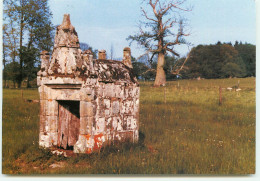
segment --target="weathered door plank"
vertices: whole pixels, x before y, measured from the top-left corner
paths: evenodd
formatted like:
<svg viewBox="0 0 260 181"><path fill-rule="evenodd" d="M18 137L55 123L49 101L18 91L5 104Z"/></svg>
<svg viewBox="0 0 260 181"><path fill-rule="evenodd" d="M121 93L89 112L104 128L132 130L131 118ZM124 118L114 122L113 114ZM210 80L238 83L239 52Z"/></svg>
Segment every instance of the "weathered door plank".
<svg viewBox="0 0 260 181"><path fill-rule="evenodd" d="M60 130L60 134L58 131L59 138L59 142L58 146L63 148L66 149L67 149L68 141L68 133L69 133L68 129L68 125L69 121L71 118L71 114L69 110L69 106L67 105L60 105L59 103L59 120Z"/></svg>
<svg viewBox="0 0 260 181"><path fill-rule="evenodd" d="M70 147L75 145L78 139L79 133L80 122L79 109L79 103L77 102L59 102L59 115L58 134L58 147L61 147L65 149L68 149L68 145Z"/></svg>

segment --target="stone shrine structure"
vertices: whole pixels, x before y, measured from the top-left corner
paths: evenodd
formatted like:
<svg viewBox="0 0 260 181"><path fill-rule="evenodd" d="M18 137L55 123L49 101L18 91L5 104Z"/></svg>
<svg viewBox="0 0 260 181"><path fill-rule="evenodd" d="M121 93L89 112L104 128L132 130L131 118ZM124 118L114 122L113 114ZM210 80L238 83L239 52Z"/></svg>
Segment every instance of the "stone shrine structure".
<svg viewBox="0 0 260 181"><path fill-rule="evenodd" d="M99 59L93 59L93 53L89 50L82 52L80 46L77 33L71 23L69 14L65 14L62 24L57 27L52 55L50 61L50 54L46 51L41 52L41 69L37 75L37 81L40 98L40 124L39 145L46 148L54 147L73 150L76 153L90 153L104 146L112 143L129 141L134 142L138 142L139 112L139 95L140 91L138 83L132 72L131 56L131 52L130 48L125 48L123 52L123 61L107 60L105 50L99 51Z"/></svg>

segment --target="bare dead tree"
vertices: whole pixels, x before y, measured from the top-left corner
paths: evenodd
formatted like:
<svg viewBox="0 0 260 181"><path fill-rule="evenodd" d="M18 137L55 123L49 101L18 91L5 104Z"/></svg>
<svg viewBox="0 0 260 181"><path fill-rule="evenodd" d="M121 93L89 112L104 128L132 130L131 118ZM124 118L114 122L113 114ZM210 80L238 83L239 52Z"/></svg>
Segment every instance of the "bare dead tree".
<svg viewBox="0 0 260 181"><path fill-rule="evenodd" d="M156 75L154 86L164 86L166 83L166 74L163 68L165 63L165 56L167 52L172 53L175 57L180 55L174 50L174 46L182 44L189 44L185 41L184 37L189 36L189 33L184 33L185 20L180 16L181 12L187 12L192 10L189 8L183 8L184 4L186 0L144 0L150 8L149 14L145 9L141 8L142 14L146 20L145 22L140 22L138 34L128 37L127 40L135 41L146 49L146 54L151 54L150 59L153 59L157 53L158 57Z"/></svg>

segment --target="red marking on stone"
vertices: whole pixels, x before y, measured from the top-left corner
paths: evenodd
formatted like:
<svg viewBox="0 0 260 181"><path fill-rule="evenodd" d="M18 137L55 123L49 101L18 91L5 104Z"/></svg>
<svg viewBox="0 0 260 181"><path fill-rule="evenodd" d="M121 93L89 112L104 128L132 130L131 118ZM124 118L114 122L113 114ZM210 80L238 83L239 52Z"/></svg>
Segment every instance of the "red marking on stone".
<svg viewBox="0 0 260 181"><path fill-rule="evenodd" d="M90 148L89 147L86 151L87 155L88 154L92 153L92 149Z"/></svg>
<svg viewBox="0 0 260 181"><path fill-rule="evenodd" d="M92 135L86 134L83 135L88 141L89 139L91 136Z"/></svg>
<svg viewBox="0 0 260 181"><path fill-rule="evenodd" d="M102 145L103 141L102 143L102 138L103 134L101 133L99 134L94 136L94 146L93 150L96 151L101 149Z"/></svg>
<svg viewBox="0 0 260 181"><path fill-rule="evenodd" d="M118 98L114 97L113 98L112 96L111 101L118 101Z"/></svg>

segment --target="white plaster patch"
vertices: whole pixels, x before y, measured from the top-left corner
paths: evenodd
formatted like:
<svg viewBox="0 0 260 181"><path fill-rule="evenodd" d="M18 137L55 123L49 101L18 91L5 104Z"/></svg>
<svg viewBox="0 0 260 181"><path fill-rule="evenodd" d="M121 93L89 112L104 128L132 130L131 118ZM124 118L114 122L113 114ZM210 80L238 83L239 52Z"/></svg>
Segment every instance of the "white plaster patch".
<svg viewBox="0 0 260 181"><path fill-rule="evenodd" d="M105 110L105 114L106 118L108 116L110 116L110 110L108 109Z"/></svg>
<svg viewBox="0 0 260 181"><path fill-rule="evenodd" d="M126 101L125 102L125 113L128 113L126 114L130 113L131 107L131 103L133 102L128 100Z"/></svg>
<svg viewBox="0 0 260 181"><path fill-rule="evenodd" d="M112 113L114 114L118 114L119 112L119 101L113 101L112 106Z"/></svg>
<svg viewBox="0 0 260 181"><path fill-rule="evenodd" d="M105 108L110 108L110 100L108 99L104 99L104 102Z"/></svg>
<svg viewBox="0 0 260 181"><path fill-rule="evenodd" d="M127 116L127 128L132 130L137 128L136 119L133 118L133 116L129 116L128 118Z"/></svg>
<svg viewBox="0 0 260 181"><path fill-rule="evenodd" d="M99 118L96 123L96 133L100 133L104 132L105 128L105 118Z"/></svg>
<svg viewBox="0 0 260 181"><path fill-rule="evenodd" d="M111 122L112 120L111 116L110 118L108 118L106 123L107 127Z"/></svg>
<svg viewBox="0 0 260 181"><path fill-rule="evenodd" d="M112 125L113 130L117 130L117 127L118 123L116 118L113 118Z"/></svg>
<svg viewBox="0 0 260 181"><path fill-rule="evenodd" d="M83 135L79 135L79 139L78 140L74 146L74 152L77 153L84 153L86 148L86 139Z"/></svg>
<svg viewBox="0 0 260 181"><path fill-rule="evenodd" d="M50 144L50 140L49 137L50 139L49 135L40 134L40 136L39 145L43 147L47 148L51 146Z"/></svg>

